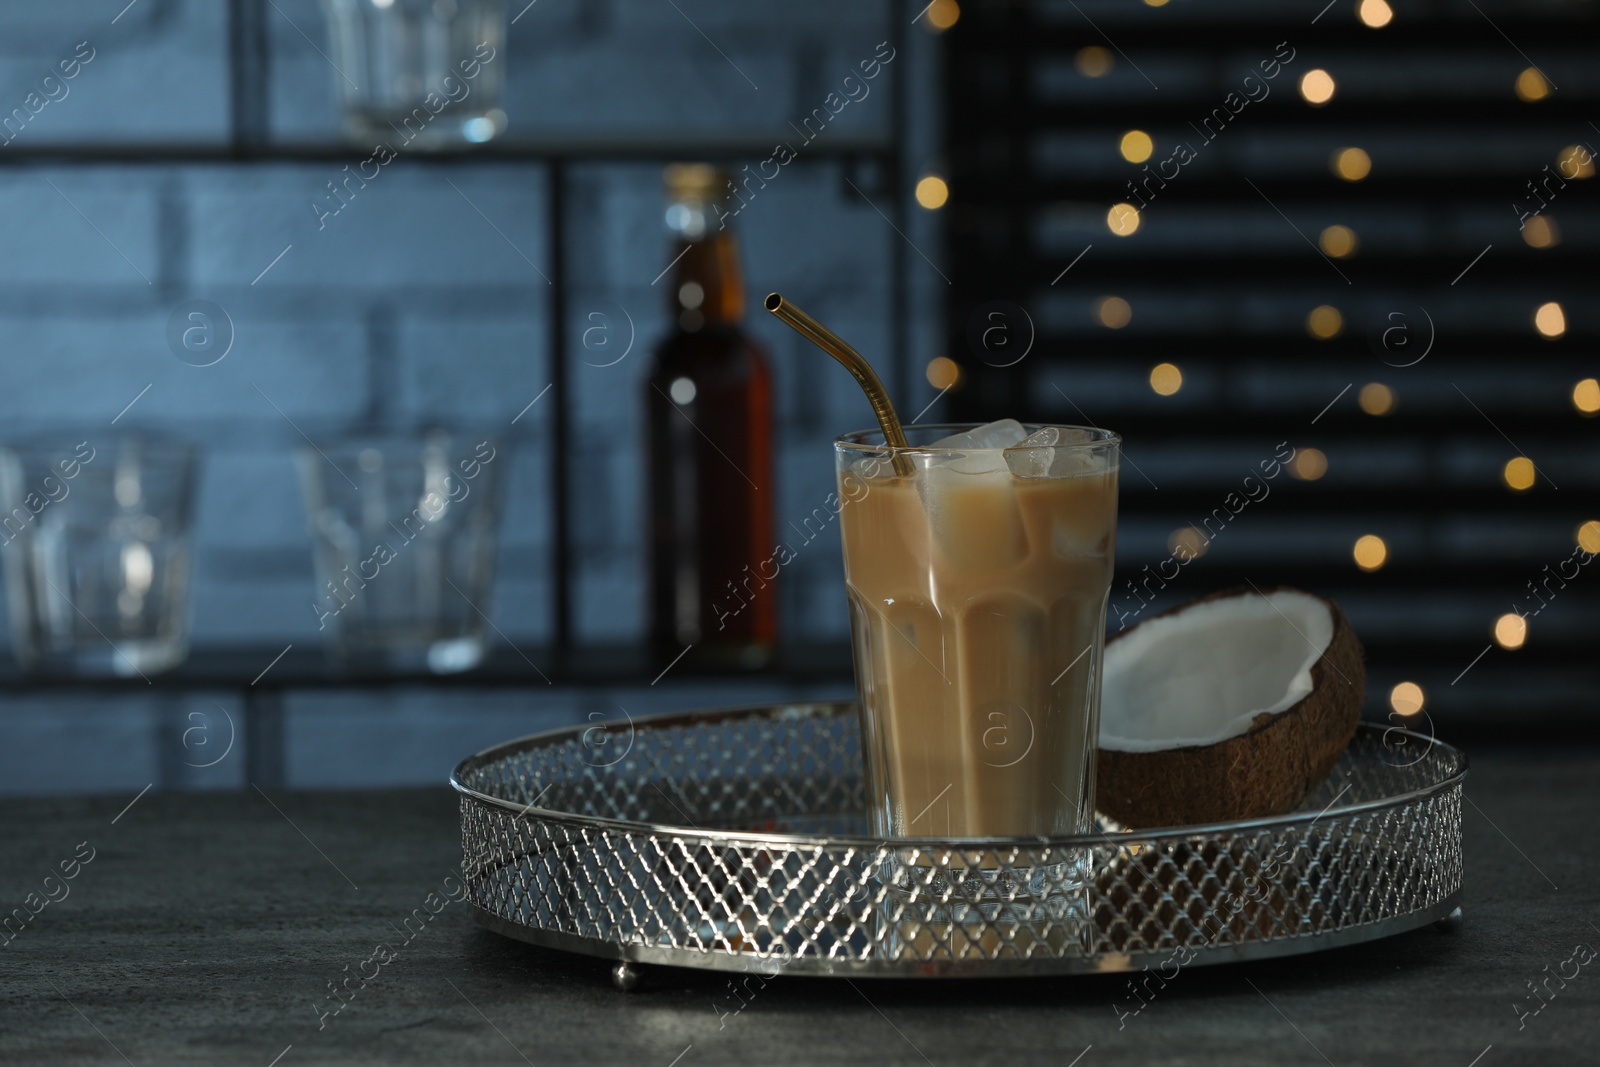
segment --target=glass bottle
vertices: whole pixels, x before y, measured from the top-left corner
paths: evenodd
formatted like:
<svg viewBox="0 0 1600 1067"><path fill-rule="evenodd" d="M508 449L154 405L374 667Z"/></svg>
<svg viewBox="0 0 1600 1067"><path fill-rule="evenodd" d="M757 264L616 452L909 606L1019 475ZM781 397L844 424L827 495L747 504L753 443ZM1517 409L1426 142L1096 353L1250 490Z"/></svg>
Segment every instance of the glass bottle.
<svg viewBox="0 0 1600 1067"><path fill-rule="evenodd" d="M668 201L666 220L671 236L668 301L675 328L658 346L646 389L651 636L657 657L674 657L693 644L695 661L704 666L762 667L771 660L777 629L776 550L773 526L772 385L766 356L742 329L745 295L735 236L726 224L726 175L706 164L674 164L665 170Z"/></svg>

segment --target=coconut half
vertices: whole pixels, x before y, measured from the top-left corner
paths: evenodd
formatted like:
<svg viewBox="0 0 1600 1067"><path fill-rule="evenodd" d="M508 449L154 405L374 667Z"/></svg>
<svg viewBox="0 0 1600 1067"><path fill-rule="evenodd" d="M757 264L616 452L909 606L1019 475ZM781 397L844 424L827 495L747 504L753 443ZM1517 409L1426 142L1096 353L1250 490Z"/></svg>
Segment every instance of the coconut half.
<svg viewBox="0 0 1600 1067"><path fill-rule="evenodd" d="M1225 590L1171 609L1110 638L1105 651L1096 797L1100 811L1129 827L1175 826L1269 816L1293 810L1328 774L1357 729L1365 682L1362 648L1335 602L1287 587Z"/></svg>

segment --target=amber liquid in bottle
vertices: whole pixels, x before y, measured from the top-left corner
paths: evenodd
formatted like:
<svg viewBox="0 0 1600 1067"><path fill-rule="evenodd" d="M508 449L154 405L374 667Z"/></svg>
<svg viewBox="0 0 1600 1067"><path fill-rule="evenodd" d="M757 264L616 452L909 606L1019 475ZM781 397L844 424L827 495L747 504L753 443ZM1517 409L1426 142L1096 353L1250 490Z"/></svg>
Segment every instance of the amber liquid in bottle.
<svg viewBox="0 0 1600 1067"><path fill-rule="evenodd" d="M674 235L668 300L675 331L658 346L646 390L651 571L650 598L652 644L658 659L675 657L691 644L698 664L753 669L770 663L777 627L775 538L773 529L772 386L766 356L742 329L745 296L734 232L718 223L716 205L726 178L706 166L680 165L667 169L670 201L666 219Z"/></svg>

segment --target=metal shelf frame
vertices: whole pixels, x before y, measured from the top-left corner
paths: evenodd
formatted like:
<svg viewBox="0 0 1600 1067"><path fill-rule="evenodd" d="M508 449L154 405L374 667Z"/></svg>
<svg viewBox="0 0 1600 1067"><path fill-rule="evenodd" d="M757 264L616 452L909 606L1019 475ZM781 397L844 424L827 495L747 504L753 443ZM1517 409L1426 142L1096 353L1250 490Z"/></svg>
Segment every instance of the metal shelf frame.
<svg viewBox="0 0 1600 1067"><path fill-rule="evenodd" d="M553 640L541 662L561 664L551 676L573 686L615 685L650 679L644 649L579 647L574 637L573 512L579 489L571 478L567 307L572 237L568 208L573 169L592 163L664 163L687 158L724 162L770 151L770 141L733 138L683 139L508 140L456 151L406 154L400 166L539 164L548 174L545 216L549 244L552 310L544 329L552 360L552 445L547 456L554 544L548 563ZM257 683L250 679L279 650L277 648L203 649L176 671L145 680L32 677L17 673L14 664L0 662L0 676L13 692L150 692L238 691L245 718L242 728L248 780L266 786L282 784L285 758L282 714L283 694L291 689L368 688L415 685L542 689L546 682L519 657L497 650L481 670L460 676L401 676L341 671L323 661L319 650L296 656ZM0 167L142 167L347 161L355 149L342 141L278 142L272 138L269 112L271 65L268 0L227 0L229 131L225 142L35 144L11 147L0 159ZM905 240L910 193L905 152L909 132L907 63L889 67L891 109L888 139L838 138L807 151L799 165L871 166L889 196L880 201L893 227L884 227L890 268L889 361L885 376L902 396L911 388L908 262ZM785 663L764 673L769 678L836 680L848 676L848 649L786 648ZM886 31L895 51L905 50L909 23L898 16L905 0L881 0L892 13ZM677 673L696 678L715 677L687 663Z"/></svg>

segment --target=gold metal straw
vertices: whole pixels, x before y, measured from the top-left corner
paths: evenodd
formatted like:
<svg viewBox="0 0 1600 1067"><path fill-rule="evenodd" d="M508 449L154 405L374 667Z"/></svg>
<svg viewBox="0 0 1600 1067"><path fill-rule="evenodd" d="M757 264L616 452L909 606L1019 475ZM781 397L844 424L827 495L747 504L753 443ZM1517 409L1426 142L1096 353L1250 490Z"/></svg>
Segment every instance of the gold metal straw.
<svg viewBox="0 0 1600 1067"><path fill-rule="evenodd" d="M822 349L848 369L866 394L888 445L895 450L891 455L895 473L906 478L914 472L909 459L898 450L909 447L900 422L882 382L866 359L850 345L815 319L776 292L771 292L763 303L767 310Z"/></svg>

